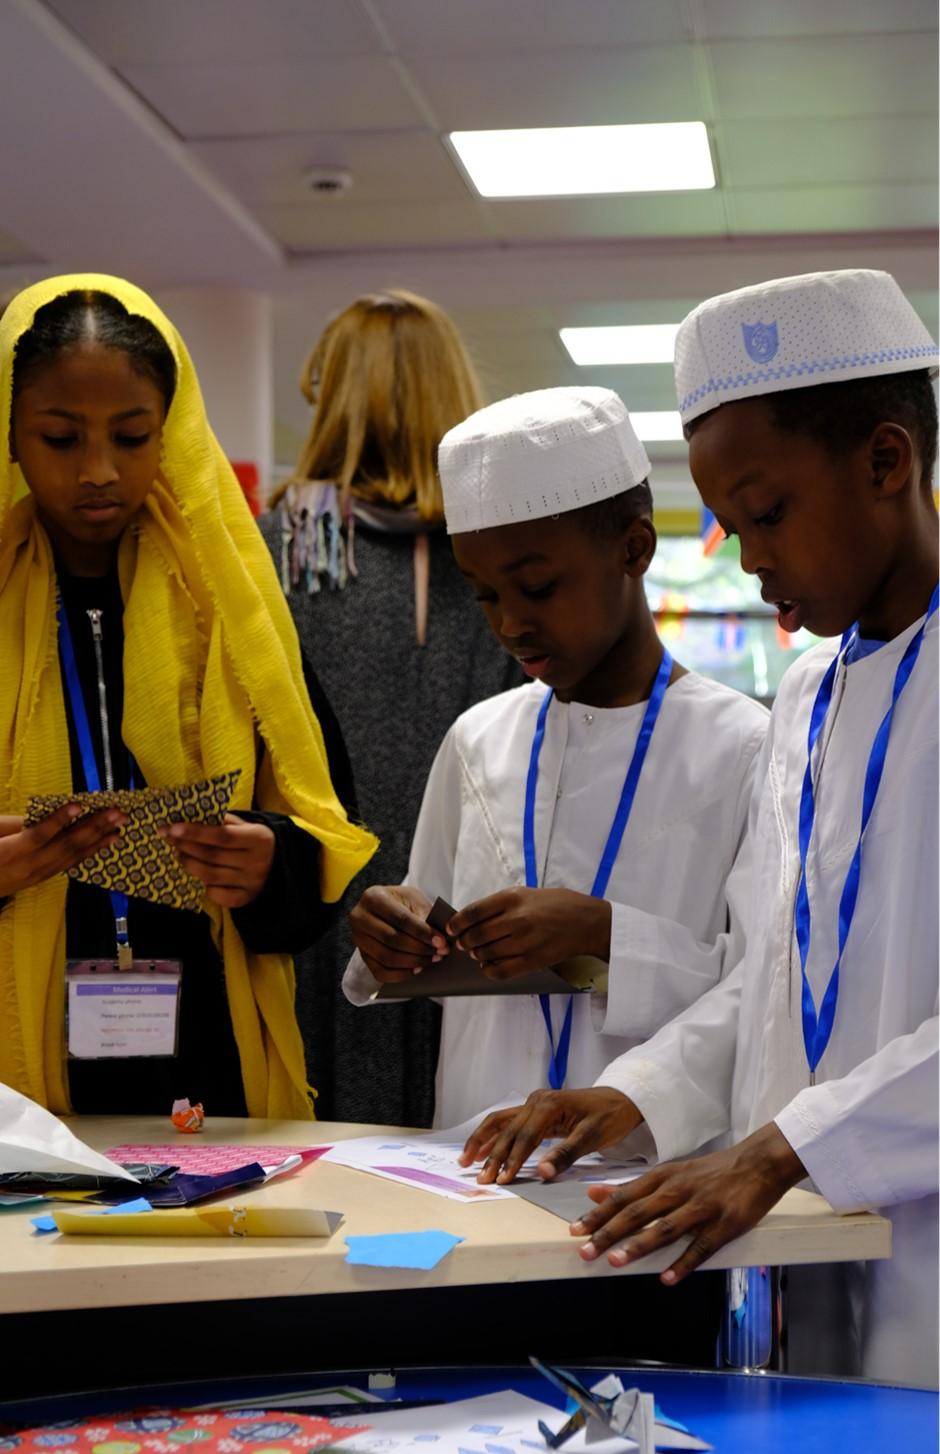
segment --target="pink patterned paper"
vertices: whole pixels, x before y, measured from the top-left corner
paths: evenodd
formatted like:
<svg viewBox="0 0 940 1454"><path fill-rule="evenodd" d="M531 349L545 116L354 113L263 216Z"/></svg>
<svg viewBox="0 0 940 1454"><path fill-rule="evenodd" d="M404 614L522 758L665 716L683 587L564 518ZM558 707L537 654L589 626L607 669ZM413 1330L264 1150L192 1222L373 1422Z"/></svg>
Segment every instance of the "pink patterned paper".
<svg viewBox="0 0 940 1454"><path fill-rule="evenodd" d="M314 1162L330 1148L326 1146L305 1147L301 1146L212 1144L204 1141L195 1142L182 1139L170 1144L126 1144L112 1148L105 1153L110 1159L122 1163L152 1163L178 1166L182 1171L195 1174L220 1174L255 1162L266 1167L278 1165L291 1155L300 1155L305 1165Z"/></svg>

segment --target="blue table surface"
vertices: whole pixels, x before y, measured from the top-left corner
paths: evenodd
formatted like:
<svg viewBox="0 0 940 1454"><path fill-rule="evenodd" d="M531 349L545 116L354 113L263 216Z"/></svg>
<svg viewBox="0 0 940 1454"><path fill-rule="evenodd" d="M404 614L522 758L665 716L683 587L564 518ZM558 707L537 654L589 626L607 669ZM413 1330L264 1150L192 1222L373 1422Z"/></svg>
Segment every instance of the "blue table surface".
<svg viewBox="0 0 940 1454"><path fill-rule="evenodd" d="M653 1393L661 1410L713 1445L720 1454L833 1454L835 1450L922 1454L938 1450L938 1401L936 1393L863 1383L769 1375L635 1368L618 1371L625 1384ZM249 1379L205 1385L165 1386L107 1394L85 1394L17 1406L16 1421L34 1424L133 1407L180 1406L237 1398L243 1407L263 1406L265 1397L343 1384L366 1389L369 1377L361 1369L335 1372ZM562 1408L564 1396L530 1368L398 1369L395 1386L380 1396L418 1402L454 1401L509 1388ZM589 1384L598 1381L608 1370L591 1368L581 1374ZM0 1416L6 1424L14 1412L7 1404Z"/></svg>

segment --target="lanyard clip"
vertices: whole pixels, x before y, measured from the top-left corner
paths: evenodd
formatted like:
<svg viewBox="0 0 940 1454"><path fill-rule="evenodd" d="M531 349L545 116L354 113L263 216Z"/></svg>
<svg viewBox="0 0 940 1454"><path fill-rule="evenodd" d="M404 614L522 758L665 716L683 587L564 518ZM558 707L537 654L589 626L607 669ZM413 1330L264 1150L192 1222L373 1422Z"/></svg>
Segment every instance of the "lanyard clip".
<svg viewBox="0 0 940 1454"><path fill-rule="evenodd" d="M115 921L116 934L117 964L118 969L123 971L132 969L133 965L132 949L128 937L128 926L126 917L117 917Z"/></svg>

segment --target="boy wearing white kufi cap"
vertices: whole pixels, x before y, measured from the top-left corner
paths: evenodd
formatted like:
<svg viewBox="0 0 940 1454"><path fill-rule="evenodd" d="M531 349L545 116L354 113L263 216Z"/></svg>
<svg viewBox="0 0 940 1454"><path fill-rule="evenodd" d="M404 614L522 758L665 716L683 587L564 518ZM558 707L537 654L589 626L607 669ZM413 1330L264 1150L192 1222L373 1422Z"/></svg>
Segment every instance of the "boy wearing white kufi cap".
<svg viewBox="0 0 940 1454"><path fill-rule="evenodd" d="M448 732L429 777L405 886L368 890L351 917L358 948L344 981L348 998L367 1003L382 979L406 978L448 948L423 920L438 895L459 909L448 932L478 958L493 981L546 967L583 952L610 962L608 995L554 996L549 1006L555 1054L538 997L508 994L445 1000L438 1074L437 1125L452 1126L513 1092L557 1083L589 1084L615 1054L642 1040L721 978L743 949L741 902L747 877L742 853L753 768L766 730L767 712L746 697L671 663L655 631L642 581L655 549L646 454L617 395L602 388L559 388L518 396L480 410L443 438L438 460L454 554L499 640L534 681L469 709ZM571 1028L567 1074L564 1049L566 1019ZM635 763L635 792L624 780Z"/></svg>
<svg viewBox="0 0 940 1454"><path fill-rule="evenodd" d="M937 348L893 279L885 273L854 270L784 279L709 300L687 317L676 340L676 378L694 477L704 500L726 531L740 535L742 568L757 575L784 628L834 637L807 652L787 671L776 700L752 806L753 888L746 957L738 970L641 1048L613 1062L577 1105L577 1124L558 1163L644 1127L664 1165L582 1218L589 1260L628 1236L610 1255L616 1266L687 1234L693 1241L664 1277L674 1282L721 1245L754 1224L787 1188L809 1177L837 1211L878 1208L894 1223L892 1260L806 1271L791 1277L790 1367L937 1386L937 841L937 522L931 485L938 418L929 371L938 362ZM565 1097L559 1095L512 1118L508 1140L565 1123ZM675 1161L723 1132L734 1145L694 1161ZM603 1107L607 1119L601 1134L591 1133L585 1117Z"/></svg>

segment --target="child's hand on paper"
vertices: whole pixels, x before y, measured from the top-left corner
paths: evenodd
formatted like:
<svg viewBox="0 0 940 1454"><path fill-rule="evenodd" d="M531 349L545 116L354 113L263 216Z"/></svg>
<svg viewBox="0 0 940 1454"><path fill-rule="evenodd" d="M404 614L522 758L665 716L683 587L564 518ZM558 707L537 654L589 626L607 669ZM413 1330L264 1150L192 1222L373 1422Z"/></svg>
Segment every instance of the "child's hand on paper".
<svg viewBox="0 0 940 1454"><path fill-rule="evenodd" d="M486 1158L477 1180L482 1184L510 1182L541 1142L550 1137L564 1137L557 1146L547 1149L536 1168L544 1181L569 1168L580 1157L621 1141L642 1122L642 1115L632 1101L615 1089L602 1087L560 1091L540 1090L531 1093L524 1105L492 1112L469 1137L459 1159L464 1167Z"/></svg>
<svg viewBox="0 0 940 1454"><path fill-rule="evenodd" d="M236 814L227 813L221 825L180 822L159 827L157 831L171 844L184 870L206 884L206 898L229 909L246 906L259 896L266 883L273 863L276 840L273 831L265 824L241 819Z"/></svg>
<svg viewBox="0 0 940 1454"><path fill-rule="evenodd" d="M33 826L25 827L23 817L0 816L0 898L6 898L68 870L116 841L120 835L120 827L127 821L126 815L114 808L89 815L76 822L82 810L77 804L66 804Z"/></svg>
<svg viewBox="0 0 940 1454"><path fill-rule="evenodd" d="M446 927L449 935L480 964L485 976L494 979L506 979L544 969L576 955L589 955L609 960L611 911L608 901L565 889L548 888L544 889L514 888L496 893L474 903L457 913Z"/></svg>
<svg viewBox="0 0 940 1454"><path fill-rule="evenodd" d="M447 939L425 921L432 904L419 890L408 886L373 886L366 890L350 915L352 938L373 977L383 983L401 981L440 961L449 951Z"/></svg>
<svg viewBox="0 0 940 1454"><path fill-rule="evenodd" d="M637 1180L615 1188L596 1186L587 1193L597 1206L571 1225L572 1235L589 1235L589 1240L580 1250L581 1257L590 1262L608 1250L608 1262L615 1267L623 1266L677 1240L692 1237L687 1247L660 1277L668 1285L675 1284L724 1245L756 1225L787 1190L805 1178L806 1170L777 1126L771 1122L734 1147L689 1160L664 1163ZM623 1247L614 1245L627 1237Z"/></svg>

